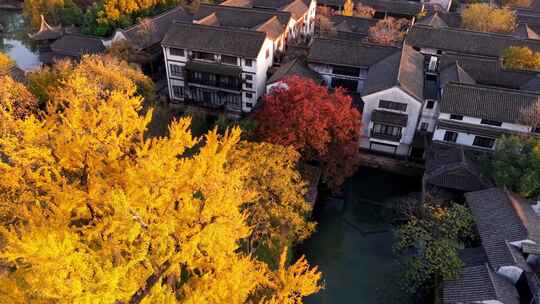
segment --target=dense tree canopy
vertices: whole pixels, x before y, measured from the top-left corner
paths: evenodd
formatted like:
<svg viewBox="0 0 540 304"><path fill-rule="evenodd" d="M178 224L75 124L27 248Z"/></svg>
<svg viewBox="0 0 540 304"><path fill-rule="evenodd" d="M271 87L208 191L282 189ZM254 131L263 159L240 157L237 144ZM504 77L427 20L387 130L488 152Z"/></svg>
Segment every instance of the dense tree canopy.
<svg viewBox="0 0 540 304"><path fill-rule="evenodd" d="M498 8L486 3L474 3L467 6L461 13L462 21L462 26L468 29L483 32L494 32L507 33L512 32L515 30L517 19L515 12L507 8Z"/></svg>
<svg viewBox="0 0 540 304"><path fill-rule="evenodd" d="M530 198L536 198L540 193L540 141L531 137L529 138L513 136L514 137L504 137L498 140L496 150L491 161L491 173L498 185L503 185L522 196Z"/></svg>
<svg viewBox="0 0 540 304"><path fill-rule="evenodd" d="M151 111L141 116L142 98L137 95L137 87L124 72L117 79L104 72L90 72L78 67L70 67L60 83L50 86L48 112L38 117L31 115L22 117L5 107L0 107L0 208L0 297L12 303L196 303L301 303L301 298L319 290L320 273L302 258L289 267L283 258L275 271L240 249L241 244L253 231L246 221L249 215L245 205L258 199L257 193L246 183L247 164L231 166L233 154L238 148L239 129L228 131L222 136L210 131L202 140L190 135L188 119L172 122L168 137L146 139L144 134L152 115ZM9 103L9 96L0 93L3 105Z"/></svg>
<svg viewBox="0 0 540 304"><path fill-rule="evenodd" d="M504 50L502 57L503 57L503 64L505 68L510 69L531 70L540 71L540 52L535 52L527 47L512 46Z"/></svg>
<svg viewBox="0 0 540 304"><path fill-rule="evenodd" d="M470 238L473 234L473 217L467 207L453 203L443 203L435 201L429 196L425 202L408 210L407 215L408 222L400 226L397 232L397 242L394 249L399 253L414 252L405 256L404 285L408 291L414 293L431 282L456 278L463 265L458 255L458 251L462 246L463 240Z"/></svg>
<svg viewBox="0 0 540 304"><path fill-rule="evenodd" d="M47 21L53 24L72 25L82 25L83 10L71 0L24 0L24 15L29 20L32 27L38 29L41 23L41 14L45 17Z"/></svg>
<svg viewBox="0 0 540 304"><path fill-rule="evenodd" d="M249 189L255 190L256 196L244 206L248 215L247 222L252 229L248 244L249 252L256 252L257 243L271 249L280 249L290 244L294 244L307 238L313 232L315 224L307 220L312 208L305 199L306 185L297 169L300 156L292 147L287 147L265 143L256 143L242 142L232 156L232 168L242 169L246 174L244 181Z"/></svg>
<svg viewBox="0 0 540 304"><path fill-rule="evenodd" d="M139 68L117 58L113 56L105 56L94 55L90 56L84 56L79 64L69 60L61 60L51 67L45 67L33 72L28 75L29 88L31 92L37 96L42 103L50 102L50 96L55 93L64 81L76 74L81 74L93 83L100 86L101 91L109 91L112 89L125 90L130 89L133 83L136 85L137 93L150 100L154 98L154 85L151 79L142 73Z"/></svg>
<svg viewBox="0 0 540 304"><path fill-rule="evenodd" d="M35 29L39 28L41 21L41 15L44 15L47 21L55 25L61 25L65 26L72 25L80 26L83 33L92 35L103 36L110 35L115 29L128 27L142 20L146 17L154 16L177 5L181 5L187 9L192 10L197 8L202 0L135 0L131 1L119 0L103 0L99 1L93 0L26 0L24 6L24 15L30 22L31 26Z"/></svg>
<svg viewBox="0 0 540 304"><path fill-rule="evenodd" d="M24 85L14 80L9 76L0 76L0 107L11 115L19 119L25 118L33 114L37 114L38 110L38 105L37 100L34 95L31 94Z"/></svg>
<svg viewBox="0 0 540 304"><path fill-rule="evenodd" d="M361 124L361 116L358 110L352 105L351 98L345 94L344 90L340 88L330 93L325 86L318 85L312 80L295 76L285 80L285 85L275 89L265 97L261 107L255 115L257 126L256 134L263 141L286 146L292 146L300 152L304 160L315 160L321 163L323 171L323 178L333 190L337 190L346 178L354 173L358 165L357 154Z"/></svg>

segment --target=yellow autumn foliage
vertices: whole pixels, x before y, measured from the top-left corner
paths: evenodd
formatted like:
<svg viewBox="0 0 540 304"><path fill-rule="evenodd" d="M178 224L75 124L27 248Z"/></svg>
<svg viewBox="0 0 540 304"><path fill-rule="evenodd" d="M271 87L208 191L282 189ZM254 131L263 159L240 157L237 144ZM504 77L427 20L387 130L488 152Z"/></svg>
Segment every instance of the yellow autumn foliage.
<svg viewBox="0 0 540 304"><path fill-rule="evenodd" d="M244 205L258 197L246 183L244 166L230 167L232 153L237 150L240 137L239 129L230 130L221 136L214 130L201 139L191 137L188 118L171 123L168 137L146 139L144 133L152 116L151 111L141 115L142 97L136 95L136 83L115 78L114 85L108 84L109 77L93 76L81 68L73 68L51 94L48 111L38 118L32 115L21 118L0 107L0 247L0 296L12 303L127 303L134 300L149 303L255 303L268 299L285 299L299 303L298 299L318 290L320 274L302 259L288 267L283 263L275 273L265 264L240 251L240 242L251 234Z"/></svg>
<svg viewBox="0 0 540 304"><path fill-rule="evenodd" d="M0 53L0 75L1 75L7 72L14 64L13 60L7 55L1 52Z"/></svg>
<svg viewBox="0 0 540 304"><path fill-rule="evenodd" d="M306 185L297 169L300 156L298 152L292 148L268 143L258 143L242 142L233 154L231 163L233 168L243 170L246 174L244 180L245 184L256 193L256 197L244 206L248 215L247 221L252 230L249 240L250 253L255 250L253 243L262 243L271 248L276 243L284 245L301 241L309 237L315 228L315 223L307 221L312 207L305 199Z"/></svg>
<svg viewBox="0 0 540 304"><path fill-rule="evenodd" d="M512 32L515 30L517 19L515 11L511 10L507 7L499 8L492 6L487 3L474 3L467 6L461 13L462 25L465 28L476 31L487 32L492 32L507 33Z"/></svg>

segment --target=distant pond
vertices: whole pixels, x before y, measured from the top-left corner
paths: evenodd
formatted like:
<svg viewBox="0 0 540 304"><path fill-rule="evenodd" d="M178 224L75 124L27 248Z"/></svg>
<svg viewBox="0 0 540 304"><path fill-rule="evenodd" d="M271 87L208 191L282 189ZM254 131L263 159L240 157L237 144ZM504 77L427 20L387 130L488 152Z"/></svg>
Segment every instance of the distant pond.
<svg viewBox="0 0 540 304"><path fill-rule="evenodd" d="M420 180L408 177L404 177L369 168L360 168L357 174L348 180L344 189L344 202L342 210L327 207L324 202L318 202L313 216L318 223L317 232L298 248L298 253L306 255L311 265L317 265L323 273L326 287L319 293L306 299L306 304L403 304L414 303L414 299L401 291L399 284L400 267L393 253L394 228L392 222L396 210L389 199L420 191Z"/></svg>
<svg viewBox="0 0 540 304"><path fill-rule="evenodd" d="M0 51L6 53L15 61L19 68L26 70L31 70L40 66L41 64L37 50L31 46L32 43L28 37L25 23L21 11L9 10L4 10L0 9L0 24L3 31L0 32Z"/></svg>

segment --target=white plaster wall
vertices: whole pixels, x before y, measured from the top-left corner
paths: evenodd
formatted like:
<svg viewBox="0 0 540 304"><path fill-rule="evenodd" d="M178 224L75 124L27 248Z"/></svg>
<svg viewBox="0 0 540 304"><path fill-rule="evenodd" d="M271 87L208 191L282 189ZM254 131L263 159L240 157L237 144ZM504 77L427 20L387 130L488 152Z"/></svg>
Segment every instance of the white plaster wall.
<svg viewBox="0 0 540 304"><path fill-rule="evenodd" d="M254 63L256 71L256 75L253 81L253 91L255 91L253 104L255 105L255 101L260 97L266 92L266 88L267 74L268 68L272 66L273 62L273 40L266 38L260 51L257 57L257 59ZM245 100L243 103L243 110L247 112L252 110L245 107ZM266 59L266 51L268 48L270 51L270 56Z"/></svg>
<svg viewBox="0 0 540 304"><path fill-rule="evenodd" d="M361 143L362 148L369 148L369 135L373 124L371 120L372 111L378 109L380 99L408 104L406 112L396 111L393 112L408 114L407 126L403 128L402 135L397 153L400 155L407 155L415 134L421 109L421 103L416 99L398 87L392 87L392 88L361 97L364 101L364 107L362 120L363 122L363 133ZM375 140L371 139L373 141L386 142L378 139ZM382 109L380 110L391 111L387 109Z"/></svg>

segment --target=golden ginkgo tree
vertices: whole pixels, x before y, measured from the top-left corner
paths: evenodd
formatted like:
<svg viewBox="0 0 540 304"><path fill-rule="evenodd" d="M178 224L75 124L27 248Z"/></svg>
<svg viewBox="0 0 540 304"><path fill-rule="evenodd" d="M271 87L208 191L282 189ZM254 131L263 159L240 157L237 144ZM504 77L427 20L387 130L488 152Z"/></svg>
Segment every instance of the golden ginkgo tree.
<svg viewBox="0 0 540 304"><path fill-rule="evenodd" d="M301 298L319 290L320 273L303 259L289 266L283 261L275 271L242 251L239 244L251 234L251 228L246 221L248 214L243 206L257 197L245 181L246 171L229 165L239 142L240 130L234 129L221 136L216 132L209 132L204 139L193 138L189 130L189 119L184 119L171 123L168 137L146 139L144 133L152 115L150 111L141 116L142 98L137 95L135 83L120 88L110 87L104 90L99 78L90 78L84 70L74 69L51 94L47 113L20 118L6 107L0 107L0 238L0 299L9 299L9 303L301 303Z"/></svg>

